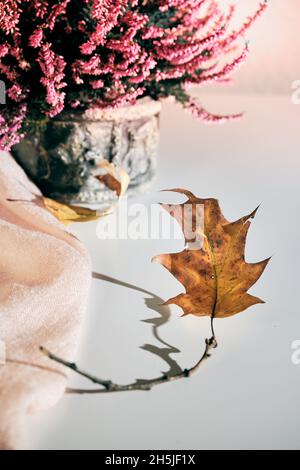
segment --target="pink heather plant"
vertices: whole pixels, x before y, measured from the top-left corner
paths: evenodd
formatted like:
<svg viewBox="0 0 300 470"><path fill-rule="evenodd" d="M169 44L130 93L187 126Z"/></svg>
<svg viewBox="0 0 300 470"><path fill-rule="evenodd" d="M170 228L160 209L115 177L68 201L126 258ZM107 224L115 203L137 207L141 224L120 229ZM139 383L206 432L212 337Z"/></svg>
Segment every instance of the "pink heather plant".
<svg viewBox="0 0 300 470"><path fill-rule="evenodd" d="M234 11L234 6L224 13L215 0L20 0L0 0L0 79L5 83L7 90L7 104L0 108L0 149L9 149L21 139L30 123L37 120L54 118L65 109L75 108L79 110L92 106L107 107L117 107L126 104L134 104L139 97L148 96L156 100L169 96L173 97L196 116L208 122L221 121L239 116L215 116L203 109L187 92L189 86L228 81L230 76L246 59L248 52L247 44L238 52L240 40L246 31L266 7L266 2L261 3L257 12L239 29L234 31L229 27ZM224 57L233 57L230 61L224 64Z"/></svg>

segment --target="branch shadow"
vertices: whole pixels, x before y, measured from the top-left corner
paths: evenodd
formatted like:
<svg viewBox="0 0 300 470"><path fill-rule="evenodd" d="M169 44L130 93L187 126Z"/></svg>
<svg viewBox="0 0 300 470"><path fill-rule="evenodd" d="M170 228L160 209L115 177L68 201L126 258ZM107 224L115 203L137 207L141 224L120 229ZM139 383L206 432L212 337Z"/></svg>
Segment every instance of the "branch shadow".
<svg viewBox="0 0 300 470"><path fill-rule="evenodd" d="M160 328L169 322L171 315L171 311L170 306L164 304L164 300L152 292L140 287L100 273L93 272L93 278L99 280L107 282L133 290L151 296L148 298L144 298L146 306L151 310L155 312L160 316L141 321L152 325L152 331L153 337L164 347L160 347L150 344L146 344L140 347L142 349L161 358L169 367L168 371L162 373L170 376L181 373L182 369L176 361L170 356L173 354L177 354L181 352L179 349L163 340L160 335ZM148 380L138 380L138 382L145 384Z"/></svg>

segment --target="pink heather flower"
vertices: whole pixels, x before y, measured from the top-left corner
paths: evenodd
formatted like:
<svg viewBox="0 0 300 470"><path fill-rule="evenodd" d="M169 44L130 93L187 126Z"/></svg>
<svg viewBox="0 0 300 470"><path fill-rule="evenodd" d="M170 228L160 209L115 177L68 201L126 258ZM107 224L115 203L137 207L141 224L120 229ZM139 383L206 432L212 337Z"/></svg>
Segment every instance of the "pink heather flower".
<svg viewBox="0 0 300 470"><path fill-rule="evenodd" d="M86 22L83 20L82 20L78 22L78 26L77 26L79 31L81 32L85 32L86 30Z"/></svg>
<svg viewBox="0 0 300 470"><path fill-rule="evenodd" d="M7 90L7 94L10 99L17 102L21 101L24 98L23 91L20 85L16 84L15 83L12 87Z"/></svg>
<svg viewBox="0 0 300 470"><path fill-rule="evenodd" d="M249 51L244 45L244 35L266 8L266 1L261 1L256 12L234 31L230 25L234 12L234 6L224 10L218 0L80 0L0 0L0 80L5 83L7 91L7 104L4 110L0 109L0 149L8 148L18 142L26 128L25 118L55 117L67 107L84 109L88 106L115 107L135 103L138 98L148 95L155 99L173 96L181 105L195 116L207 122L223 122L229 119L237 119L241 115L227 116L212 115L187 93L190 86L202 86L209 83L228 84L233 74L245 61Z"/></svg>
<svg viewBox="0 0 300 470"><path fill-rule="evenodd" d="M30 36L29 41L29 45L32 47L37 48L41 46L41 44L43 37L43 33L42 29L38 29Z"/></svg>
<svg viewBox="0 0 300 470"><path fill-rule="evenodd" d="M6 56L9 52L9 46L7 44L4 44L0 45L0 58L2 58Z"/></svg>
<svg viewBox="0 0 300 470"><path fill-rule="evenodd" d="M104 87L104 81L100 80L95 80L90 82L92 88L95 89L99 89Z"/></svg>
<svg viewBox="0 0 300 470"><path fill-rule="evenodd" d="M17 144L22 137L23 139L23 133L21 132L22 126L23 121L24 121L27 109L26 105L22 105L19 109L15 109L10 112L8 117L6 110L0 114L0 149L3 151L9 151L13 145Z"/></svg>
<svg viewBox="0 0 300 470"><path fill-rule="evenodd" d="M46 103L50 106L50 110L46 114L51 117L55 116L63 110L64 106L65 93L59 91L67 85L63 80L65 77L64 71L66 64L63 58L52 51L50 43L43 45L39 55L38 62L44 75L40 80L46 89Z"/></svg>
<svg viewBox="0 0 300 470"><path fill-rule="evenodd" d="M70 103L70 107L75 109L79 107L81 103L80 104L80 100L74 100L76 101L71 101Z"/></svg>
<svg viewBox="0 0 300 470"><path fill-rule="evenodd" d="M202 120L204 123L208 124L217 123L221 124L225 123L229 121L233 121L241 119L243 115L242 113L225 116L223 115L217 115L210 113L205 109L202 106L196 99L191 98L184 104L184 108L188 111L195 117Z"/></svg>
<svg viewBox="0 0 300 470"><path fill-rule="evenodd" d="M71 0L61 0L57 5L53 5L52 8L51 12L48 19L48 26L50 30L53 30L55 26L57 20L59 16L66 14L67 7Z"/></svg>
<svg viewBox="0 0 300 470"><path fill-rule="evenodd" d="M49 6L48 0L29 0L29 2L31 5L37 17L42 19L46 18L47 14L48 13L50 9L50 4Z"/></svg>
<svg viewBox="0 0 300 470"><path fill-rule="evenodd" d="M128 0L121 0L117 1L111 0L85 0L86 3L90 5L93 19L97 20L97 25L94 32L92 32L88 41L81 46L81 52L88 55L95 51L98 45L104 45L107 34L118 24L119 17L123 11L124 13L128 4Z"/></svg>
<svg viewBox="0 0 300 470"><path fill-rule="evenodd" d="M0 30L7 34L14 32L19 20L20 11L19 0L1 0L0 7Z"/></svg>

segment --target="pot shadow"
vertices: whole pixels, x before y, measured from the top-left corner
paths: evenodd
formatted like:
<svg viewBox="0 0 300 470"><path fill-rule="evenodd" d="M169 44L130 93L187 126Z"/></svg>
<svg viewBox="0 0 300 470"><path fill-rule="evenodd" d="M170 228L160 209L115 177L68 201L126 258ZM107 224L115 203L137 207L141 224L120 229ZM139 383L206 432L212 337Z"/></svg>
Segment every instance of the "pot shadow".
<svg viewBox="0 0 300 470"><path fill-rule="evenodd" d="M117 279L103 274L93 272L93 278L99 280L107 282L133 290L150 296L150 298L145 298L145 303L148 308L159 314L159 316L140 321L152 325L152 331L153 337L164 347L160 347L150 344L146 344L140 347L141 349L146 351L159 357L167 364L169 368L164 374L171 376L182 373L182 369L176 361L170 356L173 354L177 354L181 352L179 349L171 345L161 338L159 329L170 321L171 313L170 305L164 305L164 300L152 292L135 285ZM139 383L147 383L147 380L138 380Z"/></svg>

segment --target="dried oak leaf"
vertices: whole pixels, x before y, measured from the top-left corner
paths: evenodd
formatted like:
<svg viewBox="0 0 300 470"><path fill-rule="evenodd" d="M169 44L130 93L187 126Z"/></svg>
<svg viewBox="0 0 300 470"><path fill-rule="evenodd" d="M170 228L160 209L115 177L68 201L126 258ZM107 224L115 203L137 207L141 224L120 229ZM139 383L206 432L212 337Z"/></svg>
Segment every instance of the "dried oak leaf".
<svg viewBox="0 0 300 470"><path fill-rule="evenodd" d="M202 232L202 247L198 249L189 249L188 239L185 235L186 247L181 253L165 254L157 256L153 259L159 262L185 287L186 292L179 295L167 301L166 304L175 304L182 308L185 315L192 314L198 316L207 316L223 318L238 314L254 304L265 303L260 299L247 293L260 277L268 264L270 258L257 263L247 263L244 256L247 235L251 222L255 215L257 210L233 223L228 222L223 216L217 199L199 199L190 192L183 189L174 189L170 191L186 195L188 199L185 203L179 205L181 210L171 214L179 223L184 230L184 208L187 203L192 207L193 224L199 205L203 205L204 211L204 222ZM170 212L168 206L163 204L164 208Z"/></svg>

